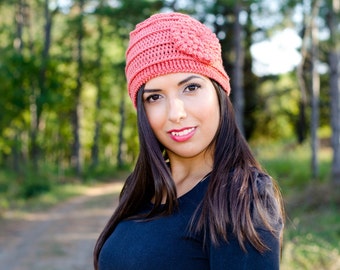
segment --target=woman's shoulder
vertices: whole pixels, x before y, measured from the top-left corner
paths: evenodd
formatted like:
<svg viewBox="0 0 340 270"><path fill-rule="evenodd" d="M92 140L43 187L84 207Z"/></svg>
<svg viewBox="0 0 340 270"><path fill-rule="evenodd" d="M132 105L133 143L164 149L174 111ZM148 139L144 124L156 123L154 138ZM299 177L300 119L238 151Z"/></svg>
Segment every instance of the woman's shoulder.
<svg viewBox="0 0 340 270"><path fill-rule="evenodd" d="M268 222L267 226L268 225L276 231L280 231L282 229L283 223L282 211L280 197L278 188L276 184L270 175L264 172L257 169L252 169L253 187L253 198L251 207L254 224L259 230L268 228L264 222Z"/></svg>
<svg viewBox="0 0 340 270"><path fill-rule="evenodd" d="M270 192L274 191L273 182L273 181L272 177L268 174L256 168L251 168L251 176L254 182L254 187L256 192L261 196L263 196Z"/></svg>

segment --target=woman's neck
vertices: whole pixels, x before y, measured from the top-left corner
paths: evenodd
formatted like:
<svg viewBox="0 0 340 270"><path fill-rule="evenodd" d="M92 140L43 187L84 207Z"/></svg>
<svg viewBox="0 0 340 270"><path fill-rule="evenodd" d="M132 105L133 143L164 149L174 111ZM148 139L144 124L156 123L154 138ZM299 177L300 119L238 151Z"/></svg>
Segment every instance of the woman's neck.
<svg viewBox="0 0 340 270"><path fill-rule="evenodd" d="M195 186L209 173L211 172L213 166L213 162L212 158L204 157L206 158L192 158L183 160L173 159L172 160L170 156L170 166L172 177L174 181L176 186L177 196L179 197L191 190Z"/></svg>

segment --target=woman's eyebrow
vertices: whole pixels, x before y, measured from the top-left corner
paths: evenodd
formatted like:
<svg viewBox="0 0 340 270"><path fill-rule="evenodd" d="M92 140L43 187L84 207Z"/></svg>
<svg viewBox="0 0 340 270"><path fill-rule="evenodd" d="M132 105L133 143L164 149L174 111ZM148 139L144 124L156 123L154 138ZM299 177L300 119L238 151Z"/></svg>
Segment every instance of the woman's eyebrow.
<svg viewBox="0 0 340 270"><path fill-rule="evenodd" d="M188 77L178 83L178 86L182 85L193 79L198 79L196 78L201 79L203 78L197 75L192 75Z"/></svg>
<svg viewBox="0 0 340 270"><path fill-rule="evenodd" d="M190 75L190 76L184 79L177 83L179 84L176 85L180 86L184 84L193 79L199 79L203 80L204 79L200 76L196 75ZM159 92L163 90L159 89L145 89L144 87L143 93L150 93L150 92L154 93L155 92Z"/></svg>
<svg viewBox="0 0 340 270"><path fill-rule="evenodd" d="M161 92L161 89L145 89L144 88L143 93L148 93Z"/></svg>

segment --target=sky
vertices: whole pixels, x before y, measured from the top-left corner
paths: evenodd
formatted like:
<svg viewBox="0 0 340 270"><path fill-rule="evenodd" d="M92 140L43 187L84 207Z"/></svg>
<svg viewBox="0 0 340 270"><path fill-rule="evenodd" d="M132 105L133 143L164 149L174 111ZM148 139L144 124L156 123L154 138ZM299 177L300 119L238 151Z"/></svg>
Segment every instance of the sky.
<svg viewBox="0 0 340 270"><path fill-rule="evenodd" d="M256 75L260 76L272 74L274 75L279 74L286 73L293 70L297 66L301 60L301 56L298 50L300 47L302 42L300 37L299 37L294 29L287 28L282 31L278 32L268 39L254 44L250 48L253 59L253 71Z"/></svg>

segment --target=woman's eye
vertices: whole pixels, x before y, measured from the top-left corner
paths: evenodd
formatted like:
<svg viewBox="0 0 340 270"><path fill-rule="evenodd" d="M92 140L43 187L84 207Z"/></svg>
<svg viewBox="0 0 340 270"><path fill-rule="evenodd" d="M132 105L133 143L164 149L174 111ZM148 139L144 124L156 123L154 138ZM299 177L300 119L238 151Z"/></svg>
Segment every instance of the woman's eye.
<svg viewBox="0 0 340 270"><path fill-rule="evenodd" d="M154 94L152 95L151 95L146 98L146 102L150 102L151 103L157 101L159 99L160 99L161 96L158 94Z"/></svg>
<svg viewBox="0 0 340 270"><path fill-rule="evenodd" d="M187 86L186 89L187 90L190 92L197 90L199 87L200 89L200 85L196 84L191 84Z"/></svg>

